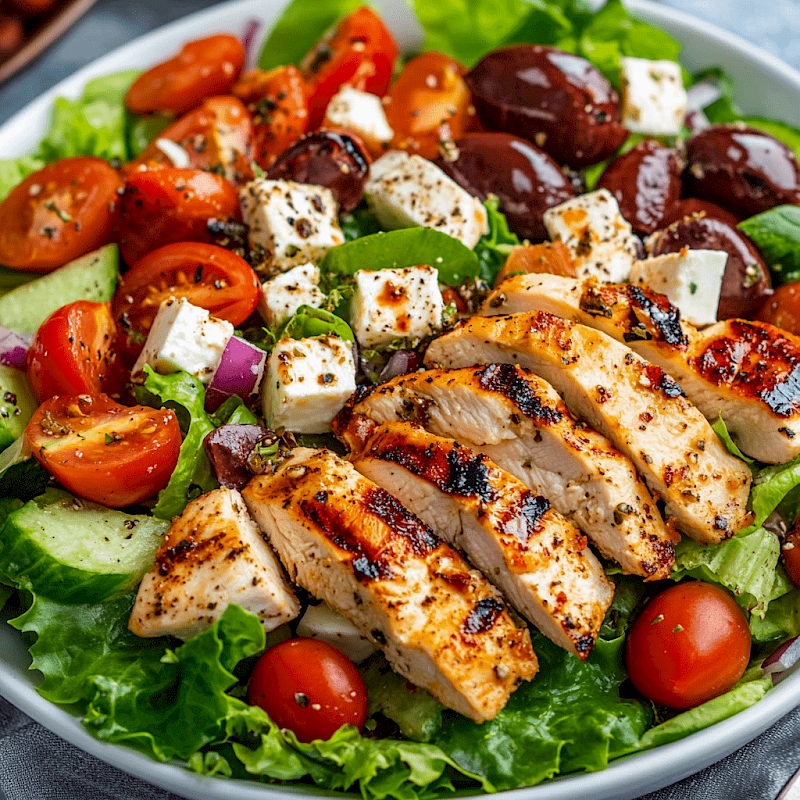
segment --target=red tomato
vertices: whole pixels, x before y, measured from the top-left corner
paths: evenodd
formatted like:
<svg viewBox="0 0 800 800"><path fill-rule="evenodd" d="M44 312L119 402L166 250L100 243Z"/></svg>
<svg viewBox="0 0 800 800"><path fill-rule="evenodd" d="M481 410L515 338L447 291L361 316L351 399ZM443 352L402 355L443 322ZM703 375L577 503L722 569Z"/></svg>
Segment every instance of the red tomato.
<svg viewBox="0 0 800 800"><path fill-rule="evenodd" d="M253 127L247 110L242 102L235 96L220 96L205 99L200 106L186 114L162 131L138 157L137 162L156 162L171 166L173 162L169 157L156 143L158 139L168 139L179 144L187 154L191 168L212 171L222 175L234 185L238 185L252 178L253 174L250 164L253 147Z"/></svg>
<svg viewBox="0 0 800 800"><path fill-rule="evenodd" d="M310 130L317 128L321 123L329 101L342 85L347 86L381 96L388 90L398 54L398 48L392 36L378 16L369 8L362 6L341 20L337 26L323 36L301 62L300 67L309 88Z"/></svg>
<svg viewBox="0 0 800 800"><path fill-rule="evenodd" d="M226 34L220 34L187 43L176 56L151 68L136 79L127 92L125 102L129 110L136 114L161 113L179 115L189 111L199 105L204 98L216 95L229 94L243 67L245 56L243 45L236 37Z"/></svg>
<svg viewBox="0 0 800 800"><path fill-rule="evenodd" d="M743 674L749 661L751 641L747 621L744 614L727 592L709 583L697 581L678 584L661 593L651 600L630 629L626 645L626 664L629 676L636 687L644 696L659 704L678 709L692 708L731 689Z"/></svg>
<svg viewBox="0 0 800 800"><path fill-rule="evenodd" d="M796 335L800 335L800 282L792 282L780 286L768 297L755 316L756 319L772 324Z"/></svg>
<svg viewBox="0 0 800 800"><path fill-rule="evenodd" d="M162 301L170 297L185 297L194 305L205 308L214 316L227 321L236 326L245 321L255 310L259 300L260 284L257 276L248 263L230 251L212 244L188 242L167 245L149 253L137 262L120 279L112 304L113 314L120 331L118 346L127 362L132 365L141 349Z"/></svg>
<svg viewBox="0 0 800 800"><path fill-rule="evenodd" d="M49 272L76 258L112 241L115 221L114 213L120 181L118 174L105 160L92 157L73 157L54 162L28 176L10 192L0 205L0 263L16 269L35 272Z"/></svg>
<svg viewBox="0 0 800 800"><path fill-rule="evenodd" d="M465 132L476 128L477 122L469 90L463 78L466 68L455 60L437 52L426 52L407 62L391 91L385 109L388 121L395 134L392 145L396 148L416 153L433 160L438 154L438 141L458 139Z"/></svg>
<svg viewBox="0 0 800 800"><path fill-rule="evenodd" d="M233 92L245 103L253 118L255 142L255 159L261 168L267 170L276 157L303 135L307 130L309 121L307 87L301 74L295 66L285 66L268 71L254 70L246 73L234 87Z"/></svg>
<svg viewBox="0 0 800 800"><path fill-rule="evenodd" d="M126 263L133 264L147 253L169 243L181 241L209 242L213 237L207 226L210 219L225 221L241 218L237 192L231 183L216 174L198 170L161 167L156 169L146 168L130 173L119 203L118 237L121 253Z"/></svg>
<svg viewBox="0 0 800 800"><path fill-rule="evenodd" d="M260 706L278 727L291 729L302 743L318 739L327 740L343 725L352 724L361 729L366 718L367 698L363 681L356 667L342 652L332 645L312 638L294 638L268 649L257 661L248 686L248 699L251 704Z"/></svg>
<svg viewBox="0 0 800 800"><path fill-rule="evenodd" d="M127 373L115 350L116 328L110 304L81 300L66 305L52 313L39 328L28 352L27 373L33 391L40 403L55 395L70 395L102 393L118 397L123 388Z"/></svg>
<svg viewBox="0 0 800 800"><path fill-rule="evenodd" d="M174 411L137 406L129 407L118 404L103 394L81 396L56 396L44 402L34 414L25 431L25 436L37 460L68 490L86 499L112 507L121 507L133 504L152 496L166 485L177 462L182 438Z"/></svg>
<svg viewBox="0 0 800 800"><path fill-rule="evenodd" d="M789 576L794 585L800 588L800 518L798 518L793 529L785 536L781 549L781 553L784 565Z"/></svg>

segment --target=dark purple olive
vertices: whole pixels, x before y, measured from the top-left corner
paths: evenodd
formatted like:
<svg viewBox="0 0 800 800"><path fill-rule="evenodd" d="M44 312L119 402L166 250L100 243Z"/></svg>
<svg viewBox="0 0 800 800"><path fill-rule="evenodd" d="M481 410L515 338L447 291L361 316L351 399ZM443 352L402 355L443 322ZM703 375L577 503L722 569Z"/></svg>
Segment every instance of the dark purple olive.
<svg viewBox="0 0 800 800"><path fill-rule="evenodd" d="M586 60L553 47L538 45L517 45L493 51L477 63L465 78L472 94L478 116L488 129L515 134L532 142L555 158L560 163L579 169L610 157L628 136L620 122L620 104L618 94L598 70Z"/></svg>
<svg viewBox="0 0 800 800"><path fill-rule="evenodd" d="M280 154L269 168L266 176L271 179L286 180L324 186L331 190L342 211L352 211L361 200L369 169L369 160L362 145L356 138L344 133L320 130L303 137Z"/></svg>
<svg viewBox="0 0 800 800"><path fill-rule="evenodd" d="M685 163L682 153L676 148L669 148L654 140L645 140L614 160L601 175L596 188L606 188L616 198L622 214L638 235L650 234L664 225L663 220L666 213L680 198L682 187L681 176Z"/></svg>
<svg viewBox="0 0 800 800"><path fill-rule="evenodd" d="M455 142L454 159L439 157L435 162L440 168L472 195L484 200L492 193L499 198L501 211L506 215L511 229L521 237L538 243L549 237L541 219L544 210L575 197L575 190L557 163L547 154L524 139L506 133L473 133Z"/></svg>
<svg viewBox="0 0 800 800"><path fill-rule="evenodd" d="M795 154L789 147L768 134L742 125L713 125L686 140L687 166L684 178L685 191L689 195L704 198L719 204L744 217L755 215L778 205L800 203L800 172Z"/></svg>
<svg viewBox="0 0 800 800"><path fill-rule="evenodd" d="M662 223L662 228L691 216L700 215L720 220L726 223L732 228L736 228L741 219L726 209L710 201L697 198L683 198L670 206L666 211Z"/></svg>
<svg viewBox="0 0 800 800"><path fill-rule="evenodd" d="M264 438L275 439L274 433L257 425L235 424L221 426L208 434L203 441L204 448L220 485L224 487L241 490L254 475L248 466L248 461L256 445Z"/></svg>
<svg viewBox="0 0 800 800"><path fill-rule="evenodd" d="M762 258L752 243L743 233L721 220L710 217L694 216L672 224L667 228L654 234L648 243L653 256L678 252L683 248L721 250L729 253L723 280L717 315L719 319L751 317L772 289L769 273Z"/></svg>

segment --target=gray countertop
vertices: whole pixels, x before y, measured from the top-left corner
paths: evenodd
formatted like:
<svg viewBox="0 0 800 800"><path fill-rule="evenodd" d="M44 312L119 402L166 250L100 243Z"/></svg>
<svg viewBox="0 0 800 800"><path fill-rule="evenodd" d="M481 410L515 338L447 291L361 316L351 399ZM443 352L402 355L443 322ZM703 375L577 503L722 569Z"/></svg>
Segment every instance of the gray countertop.
<svg viewBox="0 0 800 800"><path fill-rule="evenodd" d="M179 800L168 793L130 777L67 744L0 698L0 800ZM0 123L58 81L103 54L160 25L213 4L204 0L98 0L97 4L51 48L0 88ZM748 745L717 764L673 786L647 796L647 800L772 800L800 763L800 710L796 710ZM664 4L685 11L734 32L800 68L800 0L771 0L768 6L748 0L667 0Z"/></svg>

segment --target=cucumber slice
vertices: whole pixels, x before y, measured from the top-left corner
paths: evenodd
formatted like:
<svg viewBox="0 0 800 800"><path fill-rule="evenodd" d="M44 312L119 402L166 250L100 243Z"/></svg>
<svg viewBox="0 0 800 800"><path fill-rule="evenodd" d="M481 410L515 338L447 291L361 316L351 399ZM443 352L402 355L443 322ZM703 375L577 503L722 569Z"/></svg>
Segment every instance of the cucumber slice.
<svg viewBox="0 0 800 800"><path fill-rule="evenodd" d="M100 602L135 587L154 562L156 550L170 523L147 516L131 515L77 498L61 490L49 488L45 492L9 514L0 530L0 571L16 584L61 602L72 603Z"/></svg>
<svg viewBox="0 0 800 800"><path fill-rule="evenodd" d="M38 405L30 387L26 374L22 371L13 367L0 365L0 450L5 449L20 437Z"/></svg>

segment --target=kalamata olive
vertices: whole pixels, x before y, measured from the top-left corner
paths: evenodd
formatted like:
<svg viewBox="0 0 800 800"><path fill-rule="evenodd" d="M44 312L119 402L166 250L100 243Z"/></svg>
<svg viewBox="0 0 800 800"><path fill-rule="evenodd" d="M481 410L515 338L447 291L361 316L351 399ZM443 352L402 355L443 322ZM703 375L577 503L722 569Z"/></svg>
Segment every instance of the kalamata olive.
<svg viewBox="0 0 800 800"><path fill-rule="evenodd" d="M800 173L794 151L768 134L742 125L713 125L687 139L687 167L684 179L686 194L711 200L744 217L752 216L778 205L800 203Z"/></svg>
<svg viewBox="0 0 800 800"><path fill-rule="evenodd" d="M654 140L644 140L629 151L615 159L602 174L595 188L607 188L617 200L621 213L639 235L649 234L663 226L663 216L680 198L682 186L681 176L685 163L682 153L676 148L669 148Z"/></svg>
<svg viewBox="0 0 800 800"><path fill-rule="evenodd" d="M369 169L369 161L364 147L354 136L341 132L318 130L301 138L277 157L267 172L268 178L325 186L331 190L342 211L351 211L358 205L362 197Z"/></svg>
<svg viewBox="0 0 800 800"><path fill-rule="evenodd" d="M541 217L546 209L573 198L575 191L557 163L546 153L525 140L506 133L474 133L457 140L451 157L440 157L434 162L469 193L484 200L492 193L500 199L500 210L506 215L511 229L521 237L536 242L549 238Z"/></svg>
<svg viewBox="0 0 800 800"><path fill-rule="evenodd" d="M742 219L724 208L710 201L697 198L684 198L667 207L662 222L662 228L690 216L699 215L721 220L734 229Z"/></svg>
<svg viewBox="0 0 800 800"><path fill-rule="evenodd" d="M203 445L220 486L241 490L252 477L253 473L248 467L248 460L256 445L263 439L272 435L271 431L256 425L238 424L228 424L215 429L204 438Z"/></svg>
<svg viewBox="0 0 800 800"><path fill-rule="evenodd" d="M762 258L750 240L741 232L719 219L698 216L683 219L652 235L648 243L651 255L678 252L683 248L721 250L729 253L723 280L717 315L719 319L750 317L770 292L771 284L769 273Z"/></svg>
<svg viewBox="0 0 800 800"><path fill-rule="evenodd" d="M553 47L538 45L517 45L493 51L477 63L466 77L479 118L488 129L515 134L531 141L562 163L575 168L585 167L609 157L628 136L620 121L620 106L618 94L598 70L586 60Z"/></svg>

